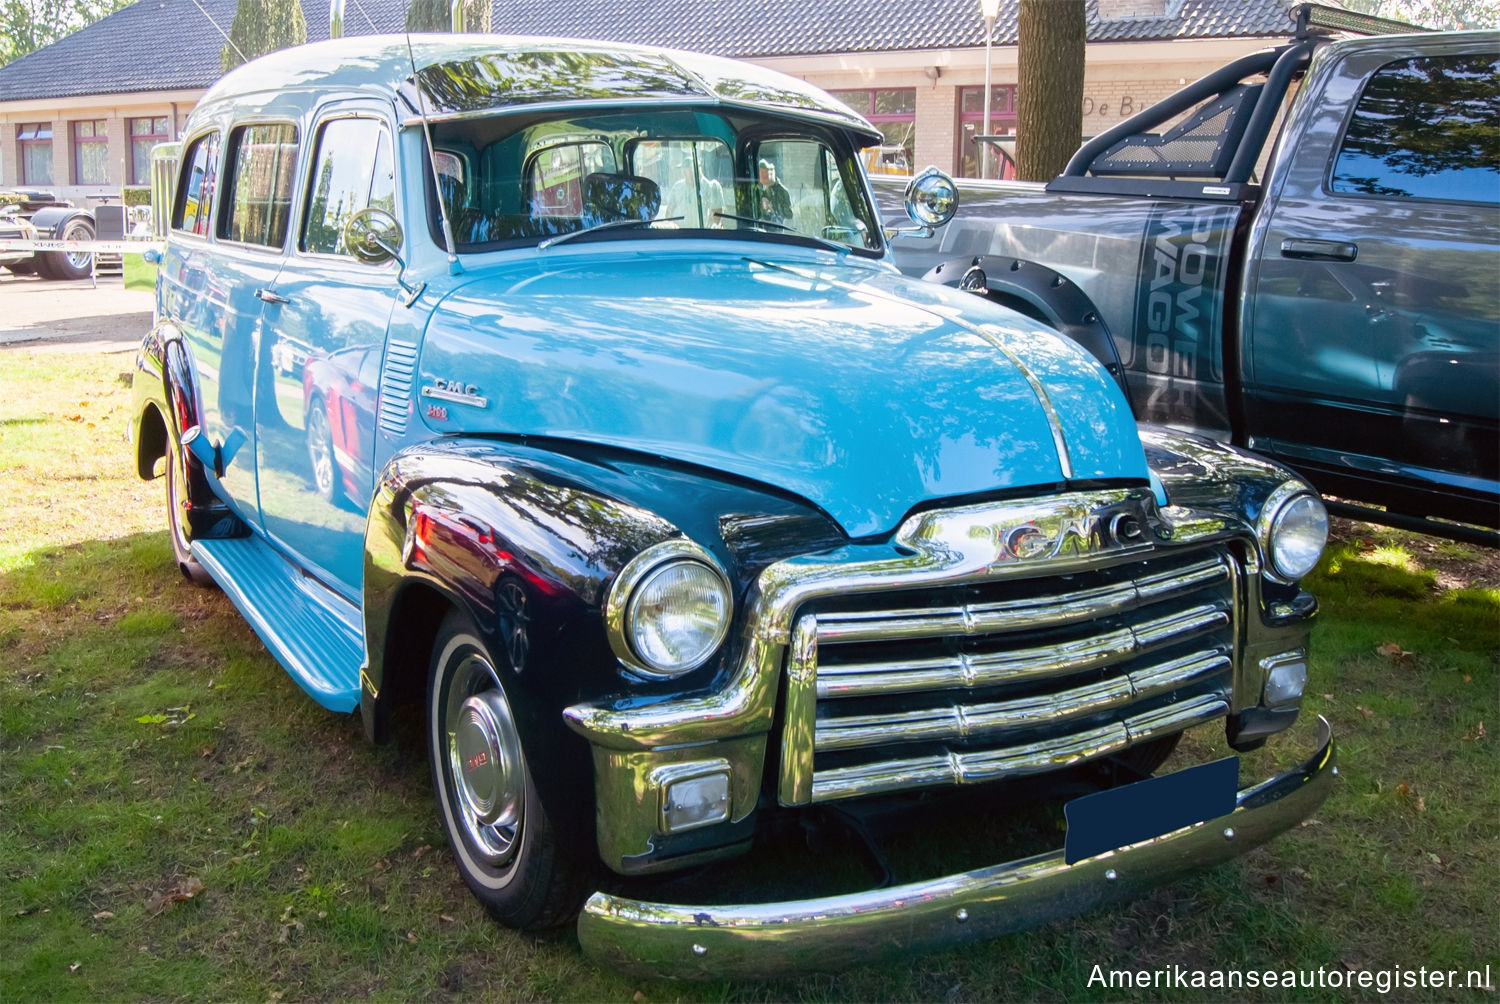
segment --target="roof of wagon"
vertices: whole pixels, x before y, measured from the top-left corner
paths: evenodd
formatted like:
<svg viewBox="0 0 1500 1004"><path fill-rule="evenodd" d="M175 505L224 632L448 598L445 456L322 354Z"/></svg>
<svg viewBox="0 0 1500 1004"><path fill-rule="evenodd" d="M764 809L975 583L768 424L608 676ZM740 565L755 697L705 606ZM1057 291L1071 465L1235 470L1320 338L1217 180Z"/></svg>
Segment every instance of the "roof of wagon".
<svg viewBox="0 0 1500 1004"><path fill-rule="evenodd" d="M650 47L570 39L492 35L411 34L389 35L351 37L283 50L244 65L221 78L204 96L204 105L275 91L362 91L399 99L404 110L440 119L495 109L588 101L644 101L770 105L829 120L872 136L876 132L861 116L801 80L746 63L713 56ZM422 93L412 85L414 60Z"/></svg>

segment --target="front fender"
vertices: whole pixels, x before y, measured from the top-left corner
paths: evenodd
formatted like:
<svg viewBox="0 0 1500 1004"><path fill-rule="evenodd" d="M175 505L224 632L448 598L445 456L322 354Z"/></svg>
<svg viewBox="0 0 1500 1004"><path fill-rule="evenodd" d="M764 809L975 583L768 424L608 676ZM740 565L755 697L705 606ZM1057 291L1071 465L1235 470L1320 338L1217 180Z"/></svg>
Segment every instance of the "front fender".
<svg viewBox="0 0 1500 1004"><path fill-rule="evenodd" d="M386 736L392 707L426 691L432 641L446 608L461 609L484 639L508 692L528 760L546 767L533 773L538 793L560 836L575 843L577 853L593 853L592 767L587 744L565 727L560 710L582 697L620 687L616 660L609 649L602 622L602 596L609 581L639 550L680 533L674 525L651 513L542 470L512 443L456 438L409 448L393 457L378 478L369 515L365 543L364 609L368 662L361 676L361 711L368 736L378 742Z"/></svg>

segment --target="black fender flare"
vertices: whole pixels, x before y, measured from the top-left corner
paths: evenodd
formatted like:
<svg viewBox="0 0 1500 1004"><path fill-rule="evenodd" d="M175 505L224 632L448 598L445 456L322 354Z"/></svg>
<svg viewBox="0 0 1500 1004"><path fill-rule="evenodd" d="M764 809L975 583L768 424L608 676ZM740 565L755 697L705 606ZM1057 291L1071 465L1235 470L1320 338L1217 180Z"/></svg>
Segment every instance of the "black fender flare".
<svg viewBox="0 0 1500 1004"><path fill-rule="evenodd" d="M39 239L52 239L65 230L67 224L76 218L84 218L91 226L95 225L94 217L87 209L73 206L59 206L53 205L38 210L31 216L30 221L37 229Z"/></svg>
<svg viewBox="0 0 1500 1004"><path fill-rule="evenodd" d="M365 541L364 610L367 662L361 673L361 713L368 738L379 743L389 735L392 708L426 692L432 642L444 611L451 606L465 613L488 646L507 691L540 797L560 836L580 854L596 855L592 756L586 741L566 726L561 710L579 700L621 691L623 684L603 627L603 604L607 587L625 563L647 546L680 535L678 527L651 512L589 489L585 478L569 479L531 463L527 450L505 440L451 439L411 446L392 457L378 476L368 518Z"/></svg>
<svg viewBox="0 0 1500 1004"><path fill-rule="evenodd" d="M1004 255L973 255L948 260L935 266L922 276L925 281L957 286L976 269L982 274L989 298L1053 328L1082 346L1106 368L1130 402L1130 393L1116 345L1108 326L1088 295L1062 273L1039 263Z"/></svg>

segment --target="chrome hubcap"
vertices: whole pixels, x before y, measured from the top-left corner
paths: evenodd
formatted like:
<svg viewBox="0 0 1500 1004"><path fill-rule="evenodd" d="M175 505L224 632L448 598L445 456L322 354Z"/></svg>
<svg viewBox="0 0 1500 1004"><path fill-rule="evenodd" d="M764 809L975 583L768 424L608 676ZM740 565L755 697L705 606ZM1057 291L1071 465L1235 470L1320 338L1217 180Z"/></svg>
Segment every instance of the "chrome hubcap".
<svg viewBox="0 0 1500 1004"><path fill-rule="evenodd" d="M467 655L454 675L445 710L448 767L457 799L456 813L474 849L491 867L506 864L518 847L524 813L524 769L519 742L509 708L488 663L476 655Z"/></svg>
<svg viewBox="0 0 1500 1004"><path fill-rule="evenodd" d="M84 269L90 266L92 258L91 252L66 252L66 258L71 267L75 269ZM69 228L64 235L64 240L75 240L82 241L91 239L92 235L86 228L80 225L76 225Z"/></svg>

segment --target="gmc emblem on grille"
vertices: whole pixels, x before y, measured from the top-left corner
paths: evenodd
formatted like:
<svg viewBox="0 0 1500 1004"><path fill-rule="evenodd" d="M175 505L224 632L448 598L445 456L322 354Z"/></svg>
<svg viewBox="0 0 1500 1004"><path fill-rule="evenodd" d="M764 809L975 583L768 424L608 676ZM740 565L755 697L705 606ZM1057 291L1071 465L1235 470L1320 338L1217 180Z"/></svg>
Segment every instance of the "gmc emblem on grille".
<svg viewBox="0 0 1500 1004"><path fill-rule="evenodd" d="M1142 543L1144 539L1140 521L1130 513L1099 514L1091 513L1068 517L1063 517L1052 531L1031 521L996 533L1000 560L1045 560L1065 555L1083 556Z"/></svg>

